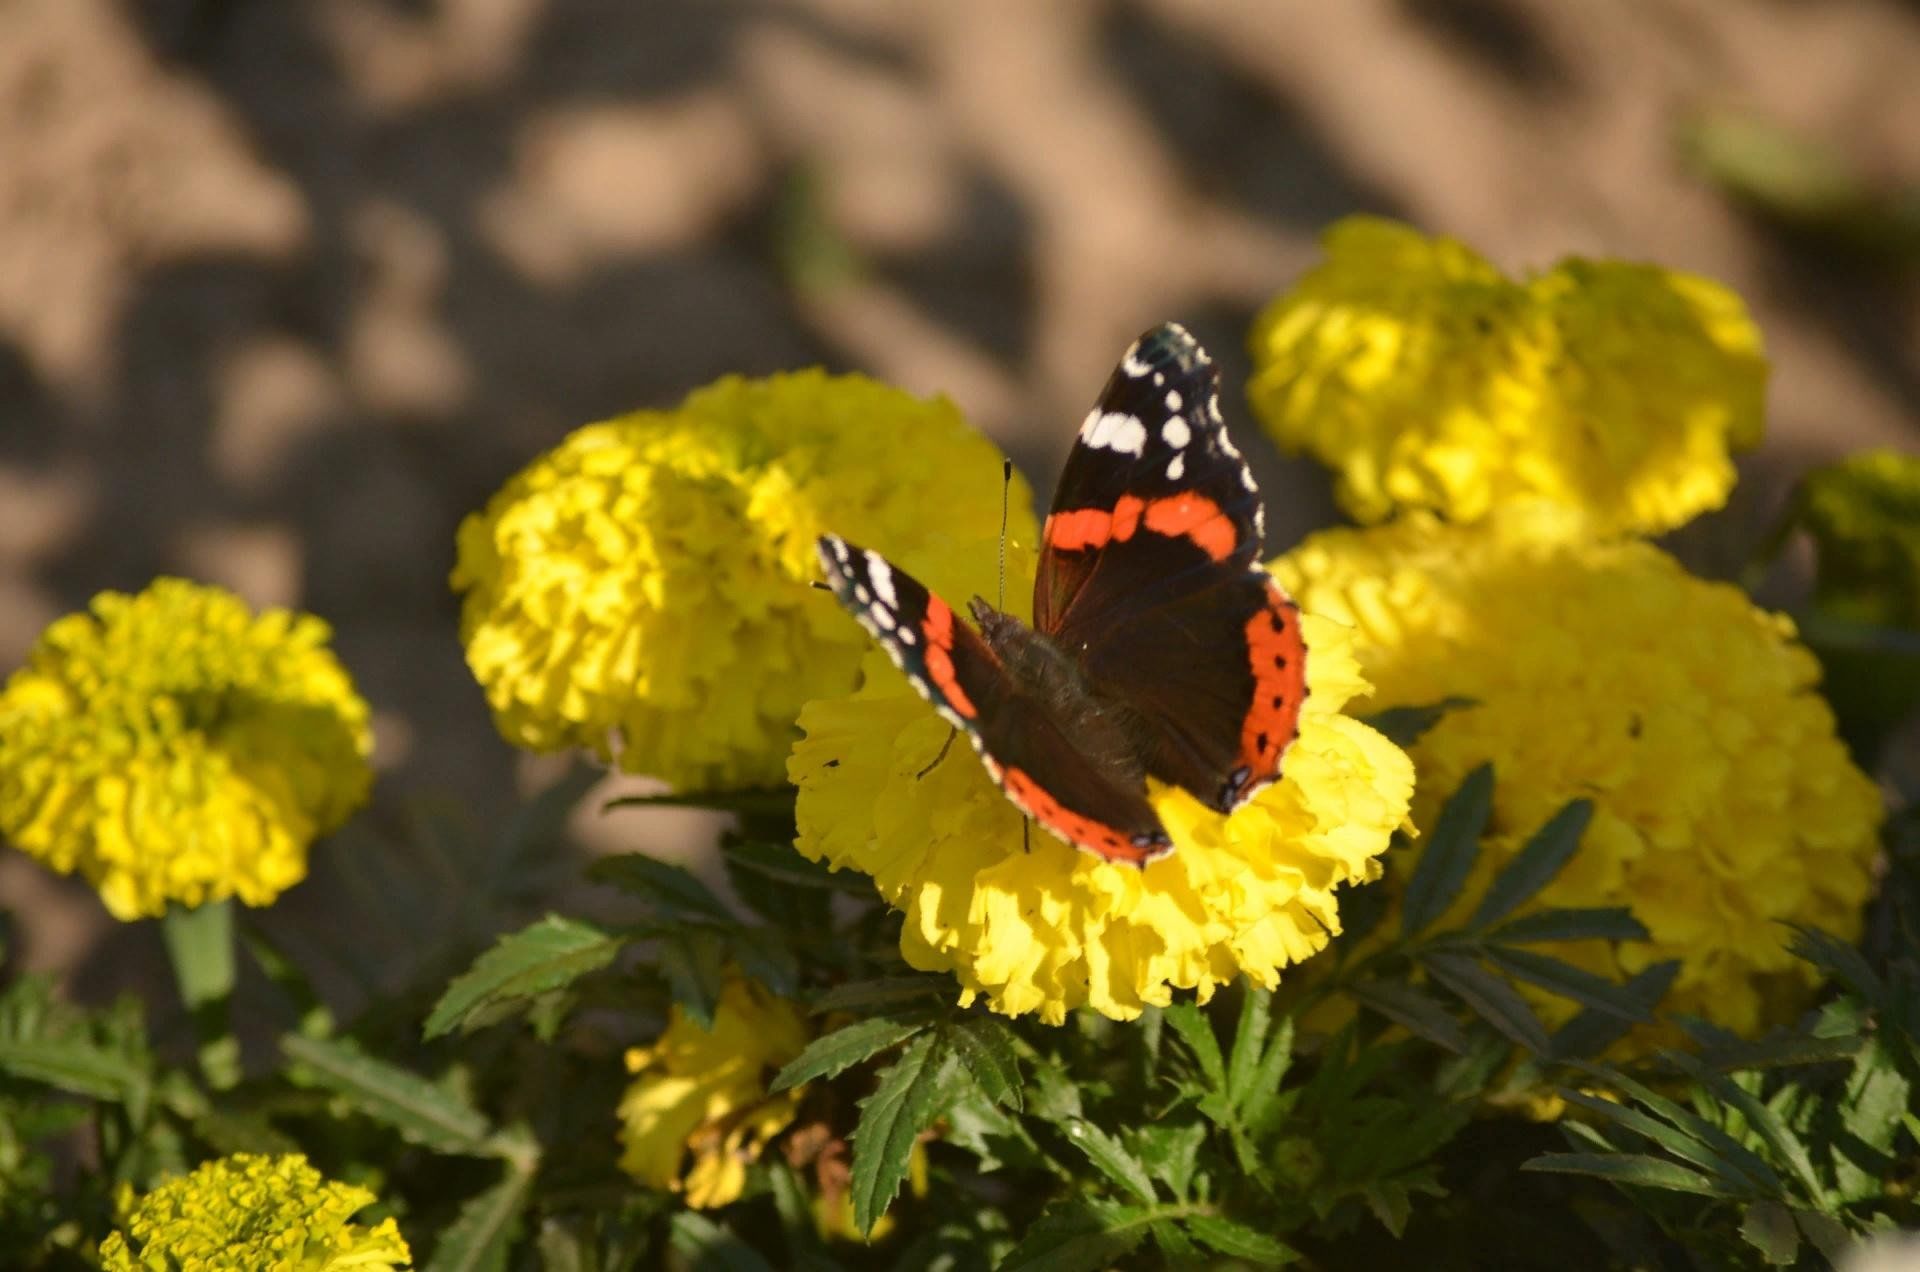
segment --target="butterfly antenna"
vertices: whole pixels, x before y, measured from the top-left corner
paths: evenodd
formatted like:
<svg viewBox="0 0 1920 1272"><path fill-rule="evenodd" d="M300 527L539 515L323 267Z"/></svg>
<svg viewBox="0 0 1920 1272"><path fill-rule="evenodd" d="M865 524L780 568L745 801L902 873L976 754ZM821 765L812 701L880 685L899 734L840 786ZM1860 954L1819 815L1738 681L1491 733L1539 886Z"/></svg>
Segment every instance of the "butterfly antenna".
<svg viewBox="0 0 1920 1272"><path fill-rule="evenodd" d="M1012 459L1003 459L1003 469L1002 514L999 537L998 594L996 608L1005 612L1006 548L1011 478L1013 470Z"/></svg>

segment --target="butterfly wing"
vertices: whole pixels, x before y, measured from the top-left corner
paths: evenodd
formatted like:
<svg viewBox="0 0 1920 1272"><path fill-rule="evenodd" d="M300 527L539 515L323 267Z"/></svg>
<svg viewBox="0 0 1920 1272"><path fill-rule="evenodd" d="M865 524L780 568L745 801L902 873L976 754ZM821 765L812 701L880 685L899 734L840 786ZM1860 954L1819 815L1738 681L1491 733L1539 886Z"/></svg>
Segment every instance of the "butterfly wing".
<svg viewBox="0 0 1920 1272"><path fill-rule="evenodd" d="M1108 859L1141 865L1171 850L1171 841L1141 789L1128 789L1095 767L1067 738L1044 703L1021 691L986 642L945 601L881 556L828 534L819 541L820 558L835 596L881 645L914 686L949 723L966 734L990 774L1012 802L1050 833Z"/></svg>
<svg viewBox="0 0 1920 1272"><path fill-rule="evenodd" d="M1117 699L1144 721L1150 734L1147 772L1187 789L1218 810L1228 811L1276 778L1306 694L1305 657L1296 608L1258 564L1265 528L1256 482L1226 432L1218 404L1218 370L1184 328L1170 324L1144 334L1124 356L1085 422L1065 467L1045 530L1035 597L1036 628L1077 657L1097 691Z"/></svg>

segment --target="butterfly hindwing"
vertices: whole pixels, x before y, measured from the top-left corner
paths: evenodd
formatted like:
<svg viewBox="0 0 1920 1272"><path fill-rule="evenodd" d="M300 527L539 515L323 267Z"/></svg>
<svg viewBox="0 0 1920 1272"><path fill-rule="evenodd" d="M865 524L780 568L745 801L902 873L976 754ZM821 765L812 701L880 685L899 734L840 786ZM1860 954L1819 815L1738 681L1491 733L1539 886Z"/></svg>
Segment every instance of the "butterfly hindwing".
<svg viewBox="0 0 1920 1272"><path fill-rule="evenodd" d="M993 779L1019 808L1052 834L1106 858L1141 864L1170 850L1171 843L1137 781L1129 788L1093 764L1074 746L1042 702L1019 688L990 646L944 600L881 556L828 534L819 541L820 558L833 592L944 718L967 735Z"/></svg>

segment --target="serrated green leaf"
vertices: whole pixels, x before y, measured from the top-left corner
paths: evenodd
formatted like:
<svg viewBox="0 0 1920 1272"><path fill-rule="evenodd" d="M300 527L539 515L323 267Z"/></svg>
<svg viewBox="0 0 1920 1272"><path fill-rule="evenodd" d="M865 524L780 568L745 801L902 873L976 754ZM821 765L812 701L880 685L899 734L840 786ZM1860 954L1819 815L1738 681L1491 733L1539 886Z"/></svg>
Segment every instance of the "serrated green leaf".
<svg viewBox="0 0 1920 1272"><path fill-rule="evenodd" d="M1412 1213L1412 1199L1408 1189L1392 1180L1377 1180L1370 1183L1362 1190L1362 1194L1376 1220L1397 1240L1402 1236Z"/></svg>
<svg viewBox="0 0 1920 1272"><path fill-rule="evenodd" d="M1252 1091L1265 1050L1265 1045L1271 1022L1271 991L1249 986L1243 991L1240 1014L1227 1060L1225 1089L1229 1099L1236 1109L1243 1108Z"/></svg>
<svg viewBox="0 0 1920 1272"><path fill-rule="evenodd" d="M1448 712L1478 705L1476 700L1455 696L1450 696L1434 704L1390 708L1361 718L1362 722L1383 735L1403 749L1410 747L1435 726Z"/></svg>
<svg viewBox="0 0 1920 1272"><path fill-rule="evenodd" d="M1771 1201L1758 1201L1746 1207L1740 1229L1741 1236L1760 1253L1765 1262L1774 1266L1790 1266L1795 1260L1799 1251L1800 1238L1791 1213L1783 1206Z"/></svg>
<svg viewBox="0 0 1920 1272"><path fill-rule="evenodd" d="M853 1152L851 1188L856 1230L868 1234L890 1204L907 1172L910 1152L919 1134L932 1122L939 1109L939 1073L947 1057L942 1031L925 1031L913 1039L895 1063L879 1075L874 1092L860 1102L860 1118L852 1134Z"/></svg>
<svg viewBox="0 0 1920 1272"><path fill-rule="evenodd" d="M299 1066L296 1075L337 1095L357 1111L398 1131L404 1138L440 1152L485 1156L493 1150L488 1142L492 1127L482 1114L447 1091L412 1072L365 1053L350 1040L313 1038L289 1033L281 1038L282 1051Z"/></svg>
<svg viewBox="0 0 1920 1272"><path fill-rule="evenodd" d="M1131 1193L1141 1202L1153 1204L1157 1199L1150 1176L1145 1166L1116 1139L1086 1121L1077 1119L1065 1123L1061 1129L1067 1137L1103 1175Z"/></svg>
<svg viewBox="0 0 1920 1272"><path fill-rule="evenodd" d="M689 1019L703 1029L710 1030L713 1025L713 1016L725 983L725 947L718 933L697 927L680 929L662 937L654 951L657 968L666 981L672 1000Z"/></svg>
<svg viewBox="0 0 1920 1272"><path fill-rule="evenodd" d="M1264 1132L1280 1107L1280 1089L1291 1063L1294 1043L1294 1021L1290 1016L1281 1018L1279 1027L1270 1031L1265 1052L1255 1070L1238 1111L1241 1123L1252 1133L1257 1135Z"/></svg>
<svg viewBox="0 0 1920 1272"><path fill-rule="evenodd" d="M1638 1154L1549 1153L1534 1157L1521 1164L1522 1171L1585 1175L1617 1183L1684 1192L1702 1196L1725 1197L1730 1195L1705 1176L1664 1159Z"/></svg>
<svg viewBox="0 0 1920 1272"><path fill-rule="evenodd" d="M1648 1013L1623 986L1558 959L1529 951L1495 946L1486 950L1486 957L1510 976L1533 984L1587 1008L1614 1016L1630 1023L1643 1023L1651 1019Z"/></svg>
<svg viewBox="0 0 1920 1272"><path fill-rule="evenodd" d="M1202 1262L1201 1251L1188 1236L1173 1220L1159 1220L1149 1224L1149 1232L1167 1266L1177 1268L1193 1267Z"/></svg>
<svg viewBox="0 0 1920 1272"><path fill-rule="evenodd" d="M1804 1143L1768 1106L1726 1075L1711 1072L1691 1057L1680 1053L1668 1053L1666 1058L1701 1084L1716 1097L1739 1112L1750 1128L1766 1142L1778 1159L1786 1163L1805 1192L1806 1199L1817 1206L1824 1194L1824 1188ZM1714 1135L1701 1136L1725 1152L1730 1145L1751 1153L1730 1136L1699 1118L1700 1124L1710 1128ZM1636 1099L1648 1103L1640 1088L1632 1091Z"/></svg>
<svg viewBox="0 0 1920 1272"><path fill-rule="evenodd" d="M1593 805L1586 799L1575 799L1562 807L1530 837L1519 853L1494 877L1468 926L1481 930L1503 919L1538 894L1555 879L1574 854L1592 817Z"/></svg>
<svg viewBox="0 0 1920 1272"><path fill-rule="evenodd" d="M670 1223L669 1241L672 1249L684 1263L689 1272L773 1272L772 1265L757 1251L729 1229L695 1211L683 1210L674 1215Z"/></svg>
<svg viewBox="0 0 1920 1272"><path fill-rule="evenodd" d="M1485 937L1486 943L1511 945L1596 939L1619 941L1648 939L1648 931L1625 906L1542 910L1517 918L1488 932Z"/></svg>
<svg viewBox="0 0 1920 1272"><path fill-rule="evenodd" d="M98 1100L124 1101L151 1088L150 1073L126 1055L83 1039L50 1038L0 1042L0 1072L47 1085L56 1089Z"/></svg>
<svg viewBox="0 0 1920 1272"><path fill-rule="evenodd" d="M1001 1263L997 1272L1101 1272L1134 1250L1146 1235L1149 1225L1163 1217L1153 1209L1091 1199L1081 1199L1051 1204Z"/></svg>
<svg viewBox="0 0 1920 1272"><path fill-rule="evenodd" d="M1631 1031L1631 1024L1614 1015L1589 1009L1580 1012L1553 1034L1551 1054L1556 1060L1569 1061L1598 1055ZM1679 972L1679 960L1670 960L1647 967L1628 979L1621 989L1651 1015L1664 997Z"/></svg>
<svg viewBox="0 0 1920 1272"><path fill-rule="evenodd" d="M1207 1131L1204 1123L1192 1121L1175 1123L1159 1122L1133 1128L1124 1133L1124 1140L1153 1178L1164 1184L1178 1200L1187 1200Z"/></svg>
<svg viewBox="0 0 1920 1272"><path fill-rule="evenodd" d="M1754 1042L1741 1041L1706 1052L1701 1058L1706 1067L1720 1072L1806 1066L1856 1059L1868 1041L1860 1035L1833 1037L1811 1037L1794 1032Z"/></svg>
<svg viewBox="0 0 1920 1272"><path fill-rule="evenodd" d="M912 1005L920 1005L951 999L951 981L924 975L911 975L879 978L849 983L832 988L814 1000L809 1013L816 1015L837 1011L851 1011L863 1014L881 1013Z"/></svg>
<svg viewBox="0 0 1920 1272"><path fill-rule="evenodd" d="M566 986L579 977L607 966L619 954L620 941L592 924L551 914L533 925L500 938L493 947L479 956L470 969L450 983L424 1024L424 1036L433 1039L511 1005Z"/></svg>
<svg viewBox="0 0 1920 1272"><path fill-rule="evenodd" d="M1862 1201L1878 1195L1884 1190L1884 1181L1893 1177L1895 1166L1893 1150L1901 1130L1901 1114L1909 1107L1910 1083L1887 1052L1884 1043L1877 1042L1858 1056L1841 1098L1841 1133L1834 1138L1832 1154L1836 1183L1846 1201Z"/></svg>
<svg viewBox="0 0 1920 1272"><path fill-rule="evenodd" d="M1188 1232L1196 1239L1218 1253L1262 1267L1277 1267L1293 1261L1299 1257L1298 1253L1276 1240L1240 1223L1218 1216L1192 1215L1182 1221Z"/></svg>
<svg viewBox="0 0 1920 1272"><path fill-rule="evenodd" d="M1165 1008L1163 1014L1165 1021L1174 1029L1198 1062L1203 1076L1213 1090L1224 1092L1226 1087L1225 1063L1216 1036L1204 1012L1197 1005L1182 1002Z"/></svg>
<svg viewBox="0 0 1920 1272"><path fill-rule="evenodd" d="M1345 992L1359 1004L1422 1038L1456 1054L1465 1055L1469 1041L1459 1023L1439 1000L1404 982L1363 980L1347 984Z"/></svg>
<svg viewBox="0 0 1920 1272"><path fill-rule="evenodd" d="M791 787L711 792L679 792L640 796L624 796L611 799L600 805L603 814L629 807L686 807L764 816L793 815L797 791Z"/></svg>
<svg viewBox="0 0 1920 1272"><path fill-rule="evenodd" d="M1838 1263L1856 1243L1854 1235L1845 1224L1830 1216L1809 1210L1797 1208L1792 1212L1796 1225L1811 1244L1831 1263Z"/></svg>
<svg viewBox="0 0 1920 1272"><path fill-rule="evenodd" d="M1788 923L1795 935L1789 946L1790 952L1825 973L1830 978L1837 979L1868 1001L1877 1001L1885 995L1882 983L1865 959L1854 946L1820 929L1805 925Z"/></svg>
<svg viewBox="0 0 1920 1272"><path fill-rule="evenodd" d="M526 1206L532 1180L532 1174L510 1167L498 1183L463 1202L455 1219L442 1231L424 1272L503 1272Z"/></svg>
<svg viewBox="0 0 1920 1272"><path fill-rule="evenodd" d="M601 858L585 872L590 880L619 888L644 900L664 917L684 922L730 926L737 922L735 915L708 887L686 869L639 852Z"/></svg>
<svg viewBox="0 0 1920 1272"><path fill-rule="evenodd" d="M1409 938L1420 934L1451 907L1478 857L1480 840L1490 815L1494 784L1493 766L1486 762L1470 773L1443 806L1402 899L1402 935Z"/></svg>
<svg viewBox="0 0 1920 1272"><path fill-rule="evenodd" d="M1649 1140L1674 1156L1702 1169L1711 1177L1721 1181L1730 1193L1754 1194L1775 1191L1779 1186L1779 1179L1762 1161L1750 1158L1736 1163L1686 1131L1631 1107L1573 1090L1564 1090L1560 1093L1566 1101Z"/></svg>
<svg viewBox="0 0 1920 1272"><path fill-rule="evenodd" d="M920 1033L931 1024L930 1018L922 1016L899 1018L880 1017L859 1021L813 1040L774 1077L769 1090L776 1093L819 1078L829 1078Z"/></svg>
<svg viewBox="0 0 1920 1272"><path fill-rule="evenodd" d="M1763 1181L1778 1189L1778 1177L1769 1164L1719 1126L1621 1072L1586 1063L1574 1063L1572 1067L1593 1075L1604 1084L1630 1096L1648 1111L1682 1131L1737 1166L1739 1174L1750 1180ZM1686 1070L1697 1079L1734 1086L1717 1075L1709 1075L1689 1056L1668 1052L1665 1059ZM1759 1104L1743 1091L1740 1096L1754 1104ZM1762 1109L1763 1118L1776 1121L1771 1115Z"/></svg>
<svg viewBox="0 0 1920 1272"><path fill-rule="evenodd" d="M1508 983L1486 971L1471 956L1450 952L1430 952L1422 957L1421 963L1433 977L1458 997L1482 1019L1512 1041L1536 1055L1546 1055L1550 1043L1544 1027L1532 1010Z"/></svg>
<svg viewBox="0 0 1920 1272"><path fill-rule="evenodd" d="M983 1093L993 1102L1008 1104L1017 1111L1022 1107L1021 1081L1013 1035L1003 1023L990 1017L977 1016L955 1022L948 1029L948 1042L956 1058Z"/></svg>
<svg viewBox="0 0 1920 1272"><path fill-rule="evenodd" d="M723 844L722 853L728 865L738 870L749 872L782 886L819 891L842 892L871 896L873 892L872 880L856 871L835 871L826 865L803 857L791 844L739 838Z"/></svg>
<svg viewBox="0 0 1920 1272"><path fill-rule="evenodd" d="M726 949L743 974L760 983L777 996L790 999L800 991L800 964L797 956L784 935L776 926L734 928L726 943Z"/></svg>

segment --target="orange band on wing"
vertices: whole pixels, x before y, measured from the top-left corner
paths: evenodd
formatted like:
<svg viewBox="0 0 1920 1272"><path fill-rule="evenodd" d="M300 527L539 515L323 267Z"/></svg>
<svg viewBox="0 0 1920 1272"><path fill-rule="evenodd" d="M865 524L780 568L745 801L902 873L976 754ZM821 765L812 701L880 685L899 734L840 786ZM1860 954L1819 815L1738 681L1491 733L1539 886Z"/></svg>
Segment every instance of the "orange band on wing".
<svg viewBox="0 0 1920 1272"><path fill-rule="evenodd" d="M1215 502L1198 494L1188 492L1155 500L1146 507L1145 524L1150 531L1171 537L1187 537L1214 560L1221 561L1232 555L1238 543L1238 534L1232 522Z"/></svg>
<svg viewBox="0 0 1920 1272"><path fill-rule="evenodd" d="M1253 699L1243 726L1239 763L1250 771L1252 784L1260 784L1277 774L1282 754L1298 733L1298 720L1305 696L1305 648L1296 608L1276 584L1268 582L1268 604L1250 618L1244 627L1255 688Z"/></svg>
<svg viewBox="0 0 1920 1272"><path fill-rule="evenodd" d="M1138 528L1145 504L1139 497L1122 496L1112 510L1086 508L1051 514L1046 522L1044 538L1048 546L1060 551L1077 551L1104 548L1109 542L1129 540Z"/></svg>
<svg viewBox="0 0 1920 1272"><path fill-rule="evenodd" d="M1006 790L1016 803L1045 827L1109 861L1119 861L1139 866L1156 854L1152 848L1135 845L1129 836L1114 828L1067 810L1037 782L1021 769L1009 766L1003 772L1002 781Z"/></svg>
<svg viewBox="0 0 1920 1272"><path fill-rule="evenodd" d="M931 598L922 628L926 640L925 663L929 679L957 713L968 720L978 716L977 708L959 684L951 654L954 636L954 615L949 605L936 596Z"/></svg>

